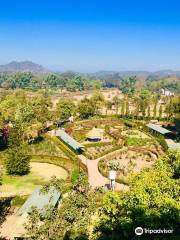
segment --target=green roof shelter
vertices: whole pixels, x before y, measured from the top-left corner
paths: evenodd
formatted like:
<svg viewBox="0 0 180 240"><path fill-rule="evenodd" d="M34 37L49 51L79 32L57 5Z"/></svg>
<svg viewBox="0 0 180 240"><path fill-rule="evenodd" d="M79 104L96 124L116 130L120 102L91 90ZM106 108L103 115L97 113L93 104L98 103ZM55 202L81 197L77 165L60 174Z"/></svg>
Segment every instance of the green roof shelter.
<svg viewBox="0 0 180 240"><path fill-rule="evenodd" d="M173 133L167 129L164 128L160 126L155 124L150 123L146 125L147 127L157 133L165 136L170 135Z"/></svg>
<svg viewBox="0 0 180 240"><path fill-rule="evenodd" d="M61 129L57 131L56 136L57 136L65 143L75 151L78 153L80 153L84 151L84 146L78 142L69 135L63 130L62 131Z"/></svg>
<svg viewBox="0 0 180 240"><path fill-rule="evenodd" d="M34 207L38 209L42 214L45 213L45 207L49 205L53 206L54 208L58 204L60 197L61 194L53 187L52 187L48 190L50 191L44 192L41 191L41 187L37 187L39 188L36 188L26 201L17 212L16 214L19 216L21 216L24 214L28 214L32 212L32 207Z"/></svg>

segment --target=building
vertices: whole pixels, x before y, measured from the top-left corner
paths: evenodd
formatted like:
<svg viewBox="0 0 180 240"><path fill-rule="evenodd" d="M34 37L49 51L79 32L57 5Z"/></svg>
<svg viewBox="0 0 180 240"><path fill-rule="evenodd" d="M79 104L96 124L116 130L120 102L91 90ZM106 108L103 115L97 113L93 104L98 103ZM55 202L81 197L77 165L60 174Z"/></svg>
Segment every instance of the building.
<svg viewBox="0 0 180 240"><path fill-rule="evenodd" d="M56 136L58 137L66 144L71 148L78 153L82 153L84 150L84 146L78 142L65 132L65 131L61 129L56 131Z"/></svg>
<svg viewBox="0 0 180 240"><path fill-rule="evenodd" d="M160 93L165 96L174 96L174 93L167 89L162 89L164 88L160 89Z"/></svg>
<svg viewBox="0 0 180 240"><path fill-rule="evenodd" d="M97 142L102 140L103 139L103 135L104 131L103 129L97 128L94 127L92 130L87 133L86 138L88 141L93 142Z"/></svg>
<svg viewBox="0 0 180 240"><path fill-rule="evenodd" d="M17 212L7 217L6 221L3 224L1 228L1 237L3 237L6 239L12 240L19 239L28 239L27 233L26 232L25 225L28 221L28 217L34 206L41 213L42 219L46 211L46 207L50 206L54 207L58 206L58 205L61 195L56 189L52 187L46 192L42 192L40 186L33 191L33 192L28 198L24 204L19 208Z"/></svg>
<svg viewBox="0 0 180 240"><path fill-rule="evenodd" d="M50 205L54 207L57 205L60 198L60 193L54 188L51 187L46 193L42 192L40 187L38 188L36 188L26 201L22 206L17 212L16 214L19 216L21 216L26 213L27 214L31 213L32 211L32 206L36 208L43 214L45 211L45 207L48 205Z"/></svg>
<svg viewBox="0 0 180 240"><path fill-rule="evenodd" d="M169 149L172 150L180 150L180 143L173 142L175 143L167 143Z"/></svg>
<svg viewBox="0 0 180 240"><path fill-rule="evenodd" d="M169 130L162 127L158 125L151 123L147 124L146 127L147 127L155 133L162 135L167 138L171 138L174 137L174 134L170 131Z"/></svg>
<svg viewBox="0 0 180 240"><path fill-rule="evenodd" d="M175 150L180 149L180 143L178 143L172 139L168 139L166 138L165 140L169 149L171 150Z"/></svg>

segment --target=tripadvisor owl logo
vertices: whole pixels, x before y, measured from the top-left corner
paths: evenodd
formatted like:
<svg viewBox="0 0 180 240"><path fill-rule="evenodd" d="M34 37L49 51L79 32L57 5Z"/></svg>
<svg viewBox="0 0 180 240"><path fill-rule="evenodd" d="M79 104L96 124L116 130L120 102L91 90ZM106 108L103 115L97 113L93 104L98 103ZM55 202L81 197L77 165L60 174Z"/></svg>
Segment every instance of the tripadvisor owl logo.
<svg viewBox="0 0 180 240"><path fill-rule="evenodd" d="M135 230L135 234L138 235L142 235L143 233L143 228L139 227L136 227Z"/></svg>

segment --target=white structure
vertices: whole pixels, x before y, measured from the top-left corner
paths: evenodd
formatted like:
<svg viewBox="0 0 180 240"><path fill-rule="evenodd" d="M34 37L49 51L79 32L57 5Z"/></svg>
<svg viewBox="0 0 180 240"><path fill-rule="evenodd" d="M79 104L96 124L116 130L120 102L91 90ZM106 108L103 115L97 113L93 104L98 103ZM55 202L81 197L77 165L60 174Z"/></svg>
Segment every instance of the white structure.
<svg viewBox="0 0 180 240"><path fill-rule="evenodd" d="M73 123L74 121L74 117L72 116L70 116L68 120L69 120L69 122Z"/></svg>
<svg viewBox="0 0 180 240"><path fill-rule="evenodd" d="M116 171L112 170L109 171L109 172L110 186L113 191L115 188L115 183L116 175Z"/></svg>
<svg viewBox="0 0 180 240"><path fill-rule="evenodd" d="M162 89L164 88L160 89L160 93L165 96L174 96L174 93L167 89Z"/></svg>

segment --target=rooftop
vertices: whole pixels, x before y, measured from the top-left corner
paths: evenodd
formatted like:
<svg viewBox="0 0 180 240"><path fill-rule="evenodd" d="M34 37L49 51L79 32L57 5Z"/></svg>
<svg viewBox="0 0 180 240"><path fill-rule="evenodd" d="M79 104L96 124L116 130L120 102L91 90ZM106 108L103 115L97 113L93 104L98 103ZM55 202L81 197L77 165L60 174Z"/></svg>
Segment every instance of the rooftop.
<svg viewBox="0 0 180 240"><path fill-rule="evenodd" d="M87 138L92 139L101 139L103 137L104 129L96 128L94 128L88 132L86 136Z"/></svg>
<svg viewBox="0 0 180 240"><path fill-rule="evenodd" d="M173 150L179 149L180 151L180 143L169 143L168 146L170 149L175 149Z"/></svg>
<svg viewBox="0 0 180 240"><path fill-rule="evenodd" d="M159 132L159 133L164 135L165 134L170 133L172 132L160 126L155 124L150 123L146 125L148 127L153 130L157 132Z"/></svg>
<svg viewBox="0 0 180 240"><path fill-rule="evenodd" d="M56 136L60 137L62 140L75 150L78 151L79 149L83 149L84 147L83 145L78 142L69 135L64 131L60 129L61 130L57 130L56 132Z"/></svg>
<svg viewBox="0 0 180 240"><path fill-rule="evenodd" d="M48 192L43 193L42 191L41 193L41 189L42 188L38 187L33 192L22 206L17 212L16 214L19 216L23 215L24 214L30 213L32 211L32 207L35 207L43 213L46 206L50 204L50 205L55 206L57 203L60 197L60 193L56 190L54 189L56 188L51 187Z"/></svg>

